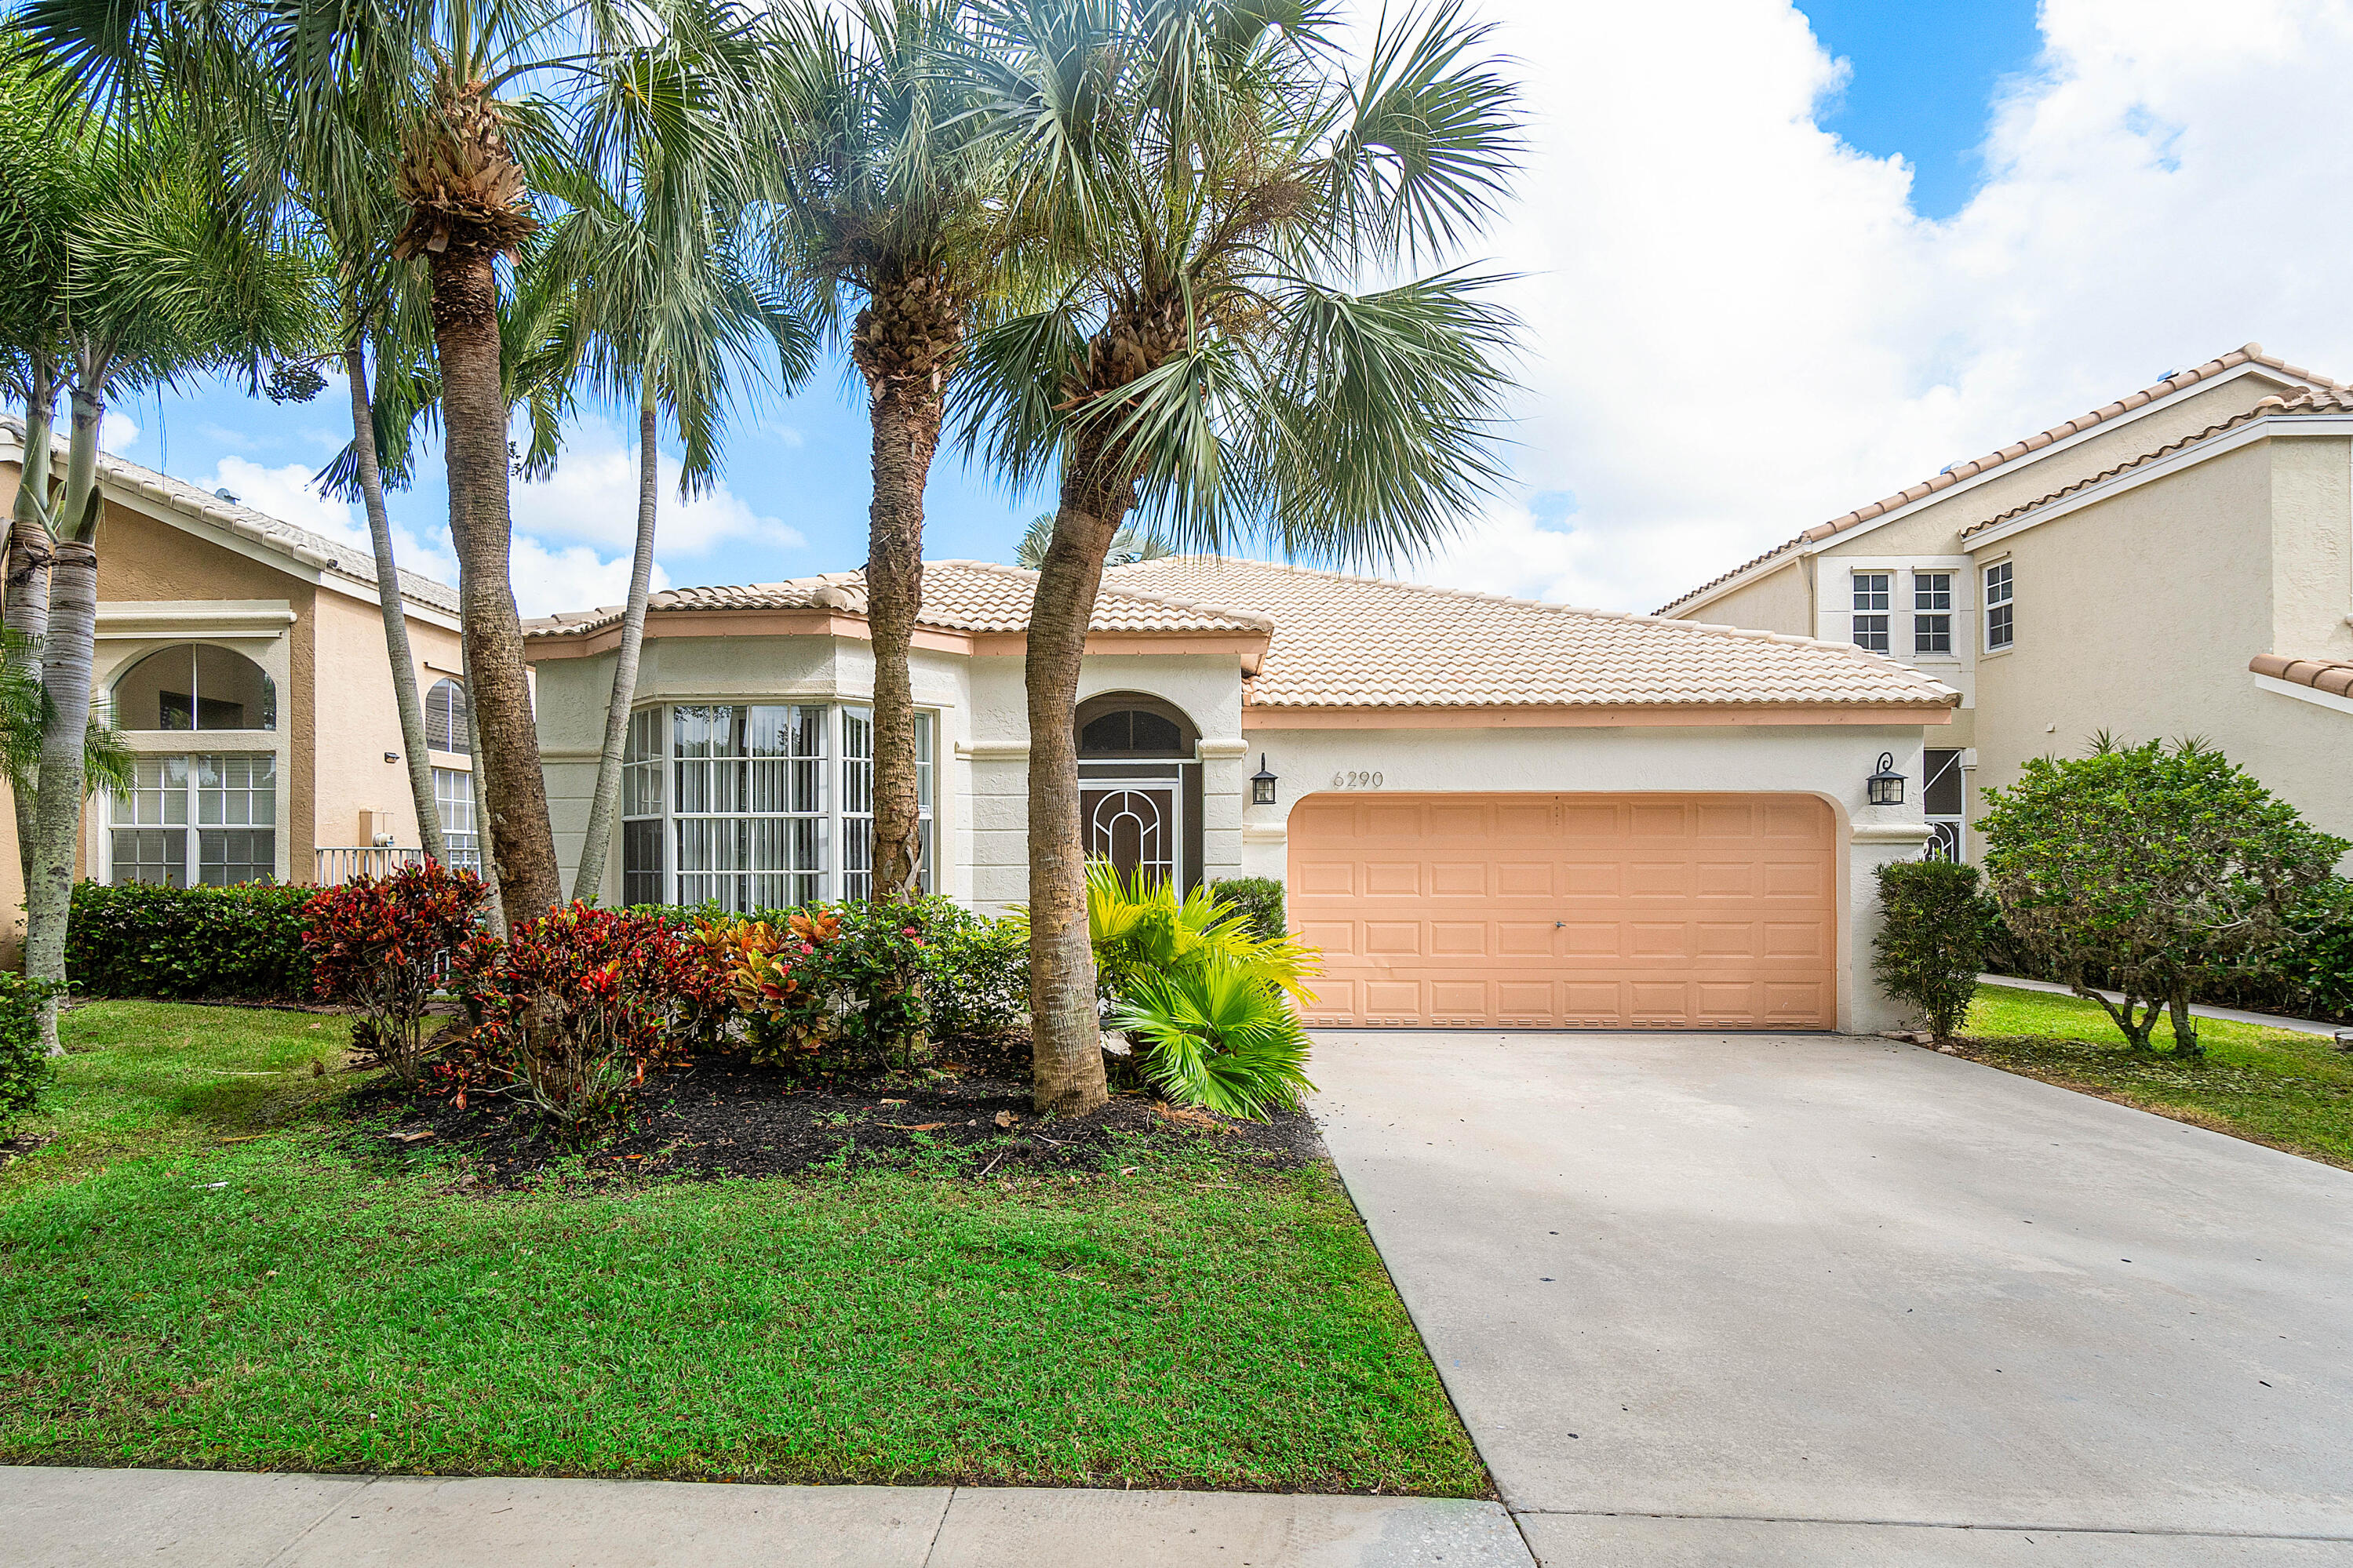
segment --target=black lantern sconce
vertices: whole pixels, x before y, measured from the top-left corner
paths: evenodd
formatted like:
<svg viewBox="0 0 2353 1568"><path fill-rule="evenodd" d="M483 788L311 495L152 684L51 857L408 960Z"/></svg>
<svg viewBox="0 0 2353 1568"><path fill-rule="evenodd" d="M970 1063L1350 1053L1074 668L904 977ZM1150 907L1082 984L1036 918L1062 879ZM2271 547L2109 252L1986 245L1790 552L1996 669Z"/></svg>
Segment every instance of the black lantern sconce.
<svg viewBox="0 0 2353 1568"><path fill-rule="evenodd" d="M1260 770L1250 777L1252 805L1270 805L1276 804L1277 776L1267 769L1265 756L1262 752Z"/></svg>
<svg viewBox="0 0 2353 1568"><path fill-rule="evenodd" d="M1900 805L1905 802L1905 775L1894 770L1893 753L1883 752L1878 761L1878 771L1867 778L1867 802L1873 805Z"/></svg>

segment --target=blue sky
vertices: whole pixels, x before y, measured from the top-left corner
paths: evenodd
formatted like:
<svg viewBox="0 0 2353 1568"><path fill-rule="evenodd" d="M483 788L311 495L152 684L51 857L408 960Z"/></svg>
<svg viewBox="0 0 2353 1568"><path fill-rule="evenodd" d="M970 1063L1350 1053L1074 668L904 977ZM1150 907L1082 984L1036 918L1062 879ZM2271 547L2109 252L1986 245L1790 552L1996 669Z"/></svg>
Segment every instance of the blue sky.
<svg viewBox="0 0 2353 1568"><path fill-rule="evenodd" d="M2322 371L2353 372L2353 328L2327 269L2297 261L2353 239L2353 179L2307 125L2353 65L2353 20L2301 0L2235 0L2234 27L2218 32L2202 0L1690 0L1672 8L1549 0L1480 0L1525 82L1532 125L1521 201L1490 236L1492 265L1518 275L1510 300L1527 324L1507 489L1456 544L1398 572L1433 582L1641 610L1803 527L2253 338ZM862 410L832 363L792 397L771 396L735 426L722 493L687 509L667 497L659 563L667 583L749 582L857 566L864 555L868 435ZM339 386L308 406L281 408L209 386L120 409L118 450L317 529L356 538L355 520L301 488L344 437ZM575 428L556 484L517 488L518 592L527 614L615 599L624 580L633 487L619 421L602 415ZM1011 497L945 452L929 489L929 554L1005 560L1043 497ZM393 509L410 563L447 571L445 498L432 461Z"/></svg>

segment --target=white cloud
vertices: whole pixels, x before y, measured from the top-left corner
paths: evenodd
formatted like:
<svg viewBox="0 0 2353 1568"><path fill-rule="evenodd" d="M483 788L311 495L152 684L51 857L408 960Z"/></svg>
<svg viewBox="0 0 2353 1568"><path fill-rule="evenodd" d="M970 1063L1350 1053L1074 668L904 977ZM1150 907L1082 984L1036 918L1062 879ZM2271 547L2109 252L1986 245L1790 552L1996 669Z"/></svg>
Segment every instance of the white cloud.
<svg viewBox="0 0 2353 1568"><path fill-rule="evenodd" d="M634 548L639 472L634 438L625 444L613 424L591 417L570 426L557 472L545 482L514 484L510 503L516 526L544 537L577 540L626 552ZM661 487L656 529L658 551L664 555L702 555L736 540L754 540L770 546L797 547L807 543L804 536L777 519L758 515L723 482L691 501L678 499L679 460L666 450L659 460ZM745 457L740 445L730 452L738 462ZM789 447L797 444L797 437L777 443Z"/></svg>
<svg viewBox="0 0 2353 1568"><path fill-rule="evenodd" d="M113 454L123 454L138 441L142 433L141 426L128 416L110 407L102 416L100 429L100 446L101 450ZM60 399L58 430L61 435L68 426L66 422L69 417L65 401Z"/></svg>
<svg viewBox="0 0 2353 1568"><path fill-rule="evenodd" d="M1517 57L1534 120L1520 201L1490 245L1530 331L1511 464L1522 489L1420 575L1496 590L1644 610L1810 525L2251 340L2325 373L2353 376L2353 328L2331 260L2353 237L2353 169L2311 118L2353 68L2353 8L2343 0L2242 0L2223 27L2204 0L2044 0L2042 57L1997 108L1989 135L1987 186L1947 223L1915 216L1904 162L1859 154L1814 121L1843 75L1786 0L1699 0L1676 7L1557 5L1551 0L1487 0L1497 47ZM1574 492L1577 507L1561 523L1538 522L1527 501L1547 492Z"/></svg>
<svg viewBox="0 0 2353 1568"><path fill-rule="evenodd" d="M512 545L511 574L521 614L527 617L594 605L619 603L626 595L631 562L627 554L607 558L586 544L554 545L518 531ZM358 508L323 497L311 485L312 469L301 463L269 468L239 457L222 458L212 478L195 481L206 489L227 489L245 505L352 547L355 566L372 560L372 547ZM454 585L458 566L443 532L428 542L396 521L393 531L395 556L402 566ZM670 578L658 563L652 580L656 590L668 586Z"/></svg>

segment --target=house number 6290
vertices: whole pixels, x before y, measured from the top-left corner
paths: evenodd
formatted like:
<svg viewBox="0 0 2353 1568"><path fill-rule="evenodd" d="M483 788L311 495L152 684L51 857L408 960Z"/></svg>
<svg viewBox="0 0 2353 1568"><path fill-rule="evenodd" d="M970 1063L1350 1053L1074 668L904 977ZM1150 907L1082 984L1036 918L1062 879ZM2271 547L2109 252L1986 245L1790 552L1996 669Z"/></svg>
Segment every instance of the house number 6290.
<svg viewBox="0 0 2353 1568"><path fill-rule="evenodd" d="M1378 772L1366 772L1348 771L1335 773L1331 786L1336 789L1377 789L1382 786L1383 775Z"/></svg>

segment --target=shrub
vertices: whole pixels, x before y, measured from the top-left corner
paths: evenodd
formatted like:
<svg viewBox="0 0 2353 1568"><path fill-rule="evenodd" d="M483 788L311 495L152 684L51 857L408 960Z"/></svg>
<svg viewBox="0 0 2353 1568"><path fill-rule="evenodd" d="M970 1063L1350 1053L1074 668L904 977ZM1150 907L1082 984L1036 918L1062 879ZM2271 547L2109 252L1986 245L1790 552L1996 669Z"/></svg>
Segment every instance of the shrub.
<svg viewBox="0 0 2353 1568"><path fill-rule="evenodd" d="M1137 872L1124 878L1109 862L1094 861L1087 868L1089 921L1103 1007L1113 1027L1128 1032L1142 1076L1173 1101L1244 1116L1262 1116L1270 1107L1293 1105L1308 1084L1302 1072L1307 1044L1285 997L1314 1000L1304 984L1319 969L1316 953L1291 936L1261 937L1241 913L1209 889L1197 889L1180 896L1170 882Z"/></svg>
<svg viewBox="0 0 2353 1568"><path fill-rule="evenodd" d="M473 937L487 889L477 874L429 863L406 865L383 879L367 876L317 892L303 908L311 925L303 939L311 955L316 994L348 1005L360 1014L352 1026L352 1044L364 1058L404 1072L411 1070L422 1053L427 1005L458 948Z"/></svg>
<svg viewBox="0 0 2353 1568"><path fill-rule="evenodd" d="M1029 948L1025 928L1012 920L988 920L942 900L945 912L932 929L939 952L933 1005L934 1033L941 1041L987 1041L1027 1028L1029 1015Z"/></svg>
<svg viewBox="0 0 2353 1568"><path fill-rule="evenodd" d="M897 905L854 902L755 919L706 918L697 923L692 943L715 973L740 1021L740 1032L755 1058L789 1064L911 1068L927 1059L938 1039L1001 1035L1020 1017L1026 994L1026 947L1018 933L934 898Z"/></svg>
<svg viewBox="0 0 2353 1568"><path fill-rule="evenodd" d="M2263 965L2290 942L2290 913L2319 892L2348 843L2312 829L2287 805L2213 749L2193 741L2123 747L2103 735L2086 758L2031 760L2014 786L1988 792L1986 868L2007 927L2021 945L2081 994L2101 1004L2133 1047L2147 1049L2159 1008L2169 1009L2178 1050L2200 1051L2189 999L2228 975ZM2101 972L2124 998L2111 1004L2092 986Z"/></svg>
<svg viewBox="0 0 2353 1568"><path fill-rule="evenodd" d="M304 908L314 889L264 883L181 889L146 883L100 884L83 880L72 891L67 942L67 972L76 991L90 995L292 1002L311 994L312 960L303 942Z"/></svg>
<svg viewBox="0 0 2353 1568"><path fill-rule="evenodd" d="M649 1072L679 1061L683 1048L662 1025L669 1000L701 962L669 922L659 917L601 910L575 901L513 931L506 942L477 935L458 951L451 968L473 1026L470 1037L436 1068L463 1108L470 1095L507 1094L524 1100L567 1135L585 1134L626 1120L634 1093Z"/></svg>
<svg viewBox="0 0 2353 1568"><path fill-rule="evenodd" d="M1937 1042L1948 1041L1968 1013L1985 959L1984 910L1978 891L1978 873L1974 867L1940 860L1918 860L1883 865L1876 872L1883 923L1874 942L1874 972L1888 993L1920 1011Z"/></svg>
<svg viewBox="0 0 2353 1568"><path fill-rule="evenodd" d="M1246 963L1215 952L1185 969L1143 977L1112 1019L1138 1044L1141 1071L1167 1100L1233 1116L1262 1120L1272 1108L1293 1109L1311 1085L1303 1072L1310 1044L1281 993Z"/></svg>
<svg viewBox="0 0 2353 1568"><path fill-rule="evenodd" d="M31 1110L49 1075L50 1066L42 1043L39 1020L43 1002L61 989L48 982L31 979L16 973L0 972L0 1137L5 1137L16 1121Z"/></svg>
<svg viewBox="0 0 2353 1568"><path fill-rule="evenodd" d="M1278 941L1288 934L1284 887L1281 879L1269 878L1240 878L1211 882L1208 888L1211 895L1238 912L1257 936Z"/></svg>

